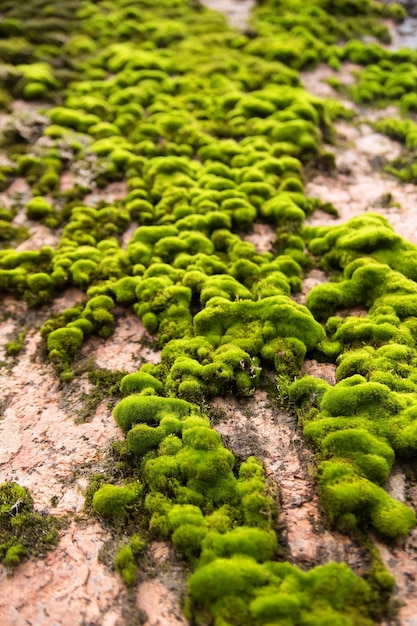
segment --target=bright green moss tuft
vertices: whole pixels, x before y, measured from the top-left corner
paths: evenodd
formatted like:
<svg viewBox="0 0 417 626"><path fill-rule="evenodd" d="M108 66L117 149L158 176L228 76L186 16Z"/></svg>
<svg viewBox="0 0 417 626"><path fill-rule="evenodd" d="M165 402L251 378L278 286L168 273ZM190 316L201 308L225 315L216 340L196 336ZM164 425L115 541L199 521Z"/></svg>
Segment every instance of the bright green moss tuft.
<svg viewBox="0 0 417 626"><path fill-rule="evenodd" d="M416 524L416 514L412 509L393 499L381 498L381 502L372 510L371 519L374 526L384 537L392 538L406 536Z"/></svg>
<svg viewBox="0 0 417 626"><path fill-rule="evenodd" d="M207 532L205 528L193 525L194 524L183 524L174 531L172 535L172 541L174 545L188 560L192 561L200 555L202 542Z"/></svg>
<svg viewBox="0 0 417 626"><path fill-rule="evenodd" d="M27 204L26 207L27 218L35 220L41 220L51 215L54 211L51 205L45 198L39 197L32 198Z"/></svg>
<svg viewBox="0 0 417 626"><path fill-rule="evenodd" d="M186 401L174 398L162 398L154 396L141 396L134 394L121 400L114 410L113 414L114 418L119 426L124 432L128 432L134 424L145 423L152 425L159 423L162 418L167 415L181 419L189 415L192 406Z"/></svg>
<svg viewBox="0 0 417 626"><path fill-rule="evenodd" d="M143 424L138 424L129 431L127 435L128 450L138 457L142 457L149 451L157 448L164 438L166 433L162 428L157 428Z"/></svg>
<svg viewBox="0 0 417 626"><path fill-rule="evenodd" d="M381 485L384 484L388 477L394 460L394 453L390 446L370 434L366 431L353 428L345 431L337 431L328 435L323 441L322 446L325 457L335 456L341 458L351 459L356 465L361 473L371 481Z"/></svg>
<svg viewBox="0 0 417 626"><path fill-rule="evenodd" d="M158 394L162 394L164 390L163 384L153 376L145 372L138 372L136 373L128 374L121 379L120 390L123 395L129 395L133 393L140 393L147 389L151 389Z"/></svg>
<svg viewBox="0 0 417 626"><path fill-rule="evenodd" d="M241 526L223 534L209 532L203 541L202 545L203 551L208 551L221 558L225 557L229 558L234 555L243 555L248 556L259 562L265 562L273 559L277 548L277 540L274 531L267 531L256 528L248 528Z"/></svg>
<svg viewBox="0 0 417 626"><path fill-rule="evenodd" d="M353 467L347 463L336 461L327 461L322 463L319 469L321 476L321 493L324 504L331 518L343 520L346 515L350 516L354 515L354 524L369 521L381 535L393 538L406 535L416 523L416 516L414 511L405 505L393 499L380 487L361 476L357 475Z"/></svg>
<svg viewBox="0 0 417 626"><path fill-rule="evenodd" d="M304 376L290 385L289 390L289 396L292 402L299 408L305 408L320 405L322 398L326 391L329 391L331 387L326 381L309 376Z"/></svg>
<svg viewBox="0 0 417 626"><path fill-rule="evenodd" d="M123 546L117 551L114 563L116 569L120 574L123 580L127 587L132 587L135 585L137 576L137 569L135 561L133 552L131 546Z"/></svg>
<svg viewBox="0 0 417 626"><path fill-rule="evenodd" d="M239 595L245 592L252 587L265 585L268 581L268 574L264 567L251 558L240 556L232 559L217 559L211 563L198 569L189 579L188 584L190 596L192 600L207 603L213 603L221 597L225 595Z"/></svg>
<svg viewBox="0 0 417 626"><path fill-rule="evenodd" d="M218 433L210 428L200 427L196 427L192 428L188 428L184 431L183 438L183 443L199 450L212 450L221 447L221 439Z"/></svg>
<svg viewBox="0 0 417 626"><path fill-rule="evenodd" d="M82 330L80 328L72 327L54 329L48 336L47 341L47 346L50 358L62 373L69 371L69 365L73 359L77 356L81 347L84 337Z"/></svg>
<svg viewBox="0 0 417 626"><path fill-rule="evenodd" d="M128 507L134 505L139 498L142 491L141 485L137 483L133 485L119 486L109 484L103 485L94 495L92 504L95 511L100 515L104 517L117 517L123 515L128 509Z"/></svg>
<svg viewBox="0 0 417 626"><path fill-rule="evenodd" d="M361 377L355 376L346 379L336 387L328 390L323 397L321 404L321 408L329 414L333 416L352 415L356 415L360 413L371 413L375 418L379 417L383 417L391 412L396 412L403 408L401 403L388 387L379 383L367 382Z"/></svg>

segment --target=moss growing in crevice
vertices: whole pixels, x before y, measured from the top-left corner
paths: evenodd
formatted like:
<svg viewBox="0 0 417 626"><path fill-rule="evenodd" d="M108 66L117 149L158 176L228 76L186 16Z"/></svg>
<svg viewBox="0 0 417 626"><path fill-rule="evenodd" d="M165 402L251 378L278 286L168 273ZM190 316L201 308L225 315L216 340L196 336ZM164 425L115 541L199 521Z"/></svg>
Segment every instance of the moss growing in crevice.
<svg viewBox="0 0 417 626"><path fill-rule="evenodd" d="M98 368L94 366L90 366L88 370L88 380L93 386L89 392L81 395L80 400L82 407L78 410L76 419L79 424L92 419L101 403L105 401L113 404L119 396L119 386L121 381L125 375L125 372L115 372L110 370Z"/></svg>

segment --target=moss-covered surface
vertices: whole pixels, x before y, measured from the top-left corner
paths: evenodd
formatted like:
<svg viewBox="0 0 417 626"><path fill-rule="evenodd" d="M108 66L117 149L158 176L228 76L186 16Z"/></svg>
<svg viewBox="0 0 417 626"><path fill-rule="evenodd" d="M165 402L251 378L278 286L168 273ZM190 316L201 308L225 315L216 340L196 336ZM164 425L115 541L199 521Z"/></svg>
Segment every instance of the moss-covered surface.
<svg viewBox="0 0 417 626"><path fill-rule="evenodd" d="M56 520L49 516L39 514L34 509L32 497L26 488L12 482L6 482L0 485L0 562L12 569L16 567L26 558L43 556L58 544L58 526Z"/></svg>
<svg viewBox="0 0 417 626"><path fill-rule="evenodd" d="M145 363L137 373L92 379L97 388L88 400L93 405L119 381L121 398L113 414L126 439L115 449L117 471L105 478L95 477L88 495L88 511L133 535L116 553L115 566L128 586L136 584L136 563L145 545L140 537L169 539L191 568L186 612L195 623L225 625L299 624L366 625L384 615L393 582L376 556L366 576L358 578L346 565L331 563L306 572L278 559L274 503L268 494L262 462L252 457L239 464L211 427L206 408L214 396L249 396L272 375L287 389L319 461L317 480L330 521L350 533L376 532L385 541L406 535L415 524L415 511L390 497L384 488L395 458L411 458L416 450L417 249L395 234L385 219L369 213L338 227L304 228L305 217L326 205L304 194L307 168L334 165L322 143L333 140L332 121L344 108L309 94L301 85L298 71L325 62L335 69L347 60L364 66L350 93L357 102L398 102L412 113L416 52L389 52L379 43L365 43L365 34L385 44L390 36L382 18L404 19L401 6L370 1L258 1L250 28L245 34L229 29L223 17L186 0L124 0L60 3L39 0L19 5L0 1L2 73L0 103L7 112L17 97L34 101L45 116L33 132L10 119L1 138L8 164L0 166L0 188L7 190L12 181L23 176L31 192L11 210L1 209L0 292L25 299L31 307L43 307L71 286L83 292L82 302L51 317L40 329L46 352L64 384L73 379L80 350L93 334L107 340L115 328L117 306L132 309L162 349L160 363ZM56 245L20 251L13 245L26 234L12 224L17 212L25 216L29 231L38 224L56 234ZM306 355L338 363L336 387L299 374ZM306 269L321 266L334 280L312 290L304 307L294 300ZM276 229L274 248L261 254L245 237L258 222ZM378 128L401 139L413 150L413 121L384 121ZM88 194L118 181L127 187L121 200L89 202ZM360 318L339 313L359 306L367 312ZM61 175L67 174L73 187L61 190ZM15 549L8 561L20 557Z"/></svg>

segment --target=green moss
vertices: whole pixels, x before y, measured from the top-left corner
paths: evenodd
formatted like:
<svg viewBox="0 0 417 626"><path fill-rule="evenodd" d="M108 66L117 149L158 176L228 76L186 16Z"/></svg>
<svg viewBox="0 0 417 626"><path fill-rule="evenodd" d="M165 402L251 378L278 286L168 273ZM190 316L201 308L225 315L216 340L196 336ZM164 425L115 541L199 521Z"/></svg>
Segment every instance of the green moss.
<svg viewBox="0 0 417 626"><path fill-rule="evenodd" d="M201 544L207 532L205 528L200 527L184 524L177 528L172 535L172 541L174 545L187 559L192 560L200 555L201 548Z"/></svg>
<svg viewBox="0 0 417 626"><path fill-rule="evenodd" d="M331 518L343 520L347 515L351 524L361 523L366 520L372 524L378 532L387 537L394 538L407 534L417 521L414 511L405 505L391 498L382 488L375 485L365 478L357 475L355 469L348 463L337 461L326 461L320 465L322 498Z"/></svg>
<svg viewBox="0 0 417 626"><path fill-rule="evenodd" d="M223 534L215 533L208 533L202 544L203 551L206 550L221 558L228 557L239 554L248 556L259 562L263 562L272 560L275 554L277 547L276 533L255 528L247 528L241 526Z"/></svg>
<svg viewBox="0 0 417 626"><path fill-rule="evenodd" d="M157 428L143 424L138 424L129 431L127 435L127 442L129 450L138 457L142 457L149 451L158 447L165 437L165 431L161 428Z"/></svg>
<svg viewBox="0 0 417 626"><path fill-rule="evenodd" d="M148 389L151 389L158 394L163 393L164 387L162 383L154 377L145 372L136 372L138 373L128 374L122 378L120 385L120 390L124 396L134 393L140 393Z"/></svg>
<svg viewBox="0 0 417 626"><path fill-rule="evenodd" d="M169 415L178 419L186 417L191 412L191 405L186 401L174 398L162 398L154 396L141 396L134 394L123 399L115 408L113 414L114 418L119 426L124 432L128 432L134 424L145 423L152 425L159 423L164 416Z"/></svg>
<svg viewBox="0 0 417 626"><path fill-rule="evenodd" d="M353 428L346 431L338 431L327 435L323 442L323 453L325 457L335 456L341 458L351 459L357 466L361 474L373 482L382 485L386 482L391 470L394 459L394 453L390 446L371 435L367 431Z"/></svg>
<svg viewBox="0 0 417 626"><path fill-rule="evenodd" d="M113 518L121 516L132 506L137 502L142 492L141 484L137 483L132 485L120 486L109 484L101 486L94 494L92 502L93 508L100 516Z"/></svg>
<svg viewBox="0 0 417 626"><path fill-rule="evenodd" d="M57 545L58 539L57 524L51 517L34 512L33 499L27 489L13 482L5 482L0 487L0 561L9 568L15 568L27 557L36 557L43 556Z"/></svg>
<svg viewBox="0 0 417 626"><path fill-rule="evenodd" d="M92 332L105 339L111 334L122 307L132 307L163 351L159 365L145 364L138 373L122 377L121 393L127 395L113 412L127 439L114 449L124 476L140 476L147 497L140 521L155 538L170 539L198 573L208 566L206 581L191 592L190 619L196 622L237 625L280 621L363 626L377 614L375 596L343 567L331 566L307 575L286 564L264 561L275 558L274 503L266 491L263 467L253 459L242 463L237 479L234 459L210 427L208 417L187 402L203 404L214 395L251 396L272 369L284 384L322 463L318 480L328 515L345 529L371 527L384 536L400 536L412 523L410 512L386 499L380 486L390 472L394 453L412 457L417 447L413 411L417 383L414 373L417 256L414 248L397 236L383 217L368 214L336 227L303 228L304 219L316 208L336 210L306 197L304 165L328 169L335 165L319 144L334 140L331 121L349 114L334 102L323 102L302 88L297 70L324 62L337 69L346 61L365 64L349 92L360 102L391 100L412 113L415 107L415 52L408 50L393 52L363 38L387 41L386 16L402 19L403 11L372 2L297 0L291 3L263 0L254 9L251 32L242 34L229 30L223 17L186 2L85 4L80 8L71 4L42 7L42 16L33 18L31 7L6 2L2 10L0 55L6 63L0 83L0 105L19 97L54 100L46 114L52 124L43 130L44 122L15 124L3 134L12 164L0 167L0 186L6 189L15 175L24 176L31 193L26 214L53 229L62 225L56 250L22 252L0 251L0 289L40 306L71 285L88 295L86 302L47 321L41 332L62 379L72 378L71 364ZM123 523L140 505L126 487L115 487L120 475L106 478L97 506ZM335 274L334 281L311 291L307 308L297 305L291 294L300 291L303 273L313 265ZM337 386L307 377L296 380L306 356L337 363ZM240 233L258 229L260 219L275 225L277 238L270 252L261 253ZM128 585L135 585L137 549L124 541L115 565ZM410 118L400 123L380 122L412 151L415 146L415 123ZM83 200L86 193L117 181L113 202ZM120 375L92 391L85 405L91 410L105 389L116 395ZM412 155L390 167L406 180L416 179ZM3 245L15 245L14 211L4 217ZM213 597L209 593L219 558L229 571ZM362 316L334 317L336 312L360 305L368 312ZM74 180L73 190L60 192L61 173L68 173ZM21 557L18 543L5 557L11 563Z"/></svg>
<svg viewBox="0 0 417 626"><path fill-rule="evenodd" d="M20 353L23 348L24 342L28 329L26 326L18 334L16 339L11 341L7 342L5 347L7 355L11 356L15 356Z"/></svg>
<svg viewBox="0 0 417 626"><path fill-rule="evenodd" d="M268 575L264 568L252 559L243 557L236 557L232 560L222 559L217 559L212 563L198 569L189 579L189 590L191 598L201 602L207 603L214 602L220 597L224 595L236 595L241 594L252 586L260 586L267 583L268 579Z"/></svg>
<svg viewBox="0 0 417 626"><path fill-rule="evenodd" d="M114 564L116 569L119 573L127 587L132 587L135 585L137 577L137 569L132 549L129 545L119 548L116 554Z"/></svg>
<svg viewBox="0 0 417 626"><path fill-rule="evenodd" d="M41 220L49 216L54 212L52 207L48 201L44 198L40 197L35 197L27 203L26 208L27 218L35 220Z"/></svg>
<svg viewBox="0 0 417 626"><path fill-rule="evenodd" d="M358 376L346 379L336 387L327 391L324 395L321 404L321 408L329 414L333 416L346 415L356 415L360 413L371 413L376 417L382 417L392 411L399 411L402 407L401 403L390 390L387 386L377 383L367 382Z"/></svg>
<svg viewBox="0 0 417 626"><path fill-rule="evenodd" d="M47 341L47 347L50 358L61 372L64 374L69 371L69 366L71 362L78 354L82 344L84 337L82 330L80 328L72 327L54 329L48 336Z"/></svg>
<svg viewBox="0 0 417 626"><path fill-rule="evenodd" d="M310 623L323 623L323 617L328 618L327 623L369 626L373 622L366 617L367 613L363 606L372 599L372 591L367 584L352 573L345 564L334 564L318 567L306 574L301 572L289 564L272 564L270 572L267 567L257 564L252 559L236 556L230 559L217 559L213 562L199 568L189 581L190 595L196 606L213 606L217 620L226 620L232 605L236 611L237 605L232 599L238 597L244 599L244 603L249 603L250 613L245 615L246 620L251 618L267 624L272 620L306 620ZM316 597L320 595L320 601L316 603ZM303 593L302 588L309 590Z"/></svg>

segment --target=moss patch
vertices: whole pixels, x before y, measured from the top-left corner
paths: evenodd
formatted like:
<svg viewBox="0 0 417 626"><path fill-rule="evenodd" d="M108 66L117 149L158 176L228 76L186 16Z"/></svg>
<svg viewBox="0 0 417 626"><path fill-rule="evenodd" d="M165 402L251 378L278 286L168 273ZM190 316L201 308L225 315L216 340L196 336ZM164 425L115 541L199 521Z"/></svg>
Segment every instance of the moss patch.
<svg viewBox="0 0 417 626"><path fill-rule="evenodd" d="M49 516L39 514L34 511L33 501L27 489L11 482L7 482L0 485L0 558L2 563L10 568L15 568L26 558L43 556L58 544L58 526L56 521Z"/></svg>

